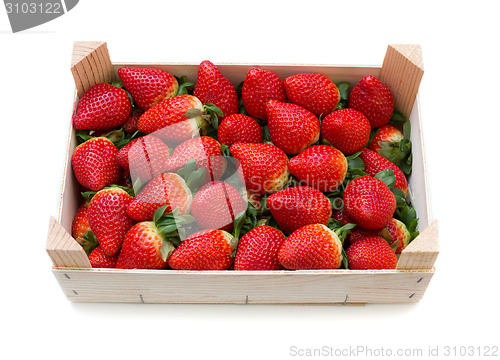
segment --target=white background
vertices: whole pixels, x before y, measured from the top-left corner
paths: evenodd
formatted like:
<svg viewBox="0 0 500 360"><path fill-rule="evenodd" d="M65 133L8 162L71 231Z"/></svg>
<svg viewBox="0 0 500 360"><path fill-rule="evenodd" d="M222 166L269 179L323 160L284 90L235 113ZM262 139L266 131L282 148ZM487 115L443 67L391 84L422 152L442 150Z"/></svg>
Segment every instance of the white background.
<svg viewBox="0 0 500 360"><path fill-rule="evenodd" d="M380 1L227 1L111 1L83 0L65 16L23 33L11 34L5 11L0 6L0 175L0 268L0 324L5 333L0 339L0 358L5 359L31 358L72 359L115 358L134 359L188 359L192 358L291 359L290 347L309 348L328 346L342 348L361 345L389 348L424 348L440 345L442 355L446 345L498 346L498 306L500 239L498 228L498 159L500 79L499 72L499 26L496 2ZM106 40L113 61L161 61L266 62L357 64L381 64L388 43L421 43L423 50L425 73L421 86L421 105L434 217L440 220L441 253L436 264L437 270L421 303L404 305L371 305L363 307L325 306L162 305L136 304L80 304L67 301L50 270L52 265L44 249L49 216L56 215L73 89L69 63L74 40Z"/></svg>

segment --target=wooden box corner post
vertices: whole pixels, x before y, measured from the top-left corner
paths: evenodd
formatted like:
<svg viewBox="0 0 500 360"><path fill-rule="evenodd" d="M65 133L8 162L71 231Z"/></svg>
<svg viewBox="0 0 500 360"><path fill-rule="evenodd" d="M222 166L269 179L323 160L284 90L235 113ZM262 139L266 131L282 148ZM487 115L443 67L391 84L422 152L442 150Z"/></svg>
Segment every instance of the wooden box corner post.
<svg viewBox="0 0 500 360"><path fill-rule="evenodd" d="M399 258L397 266L397 270L430 270L434 268L434 264L439 253L439 243L438 224L437 220L435 220L403 250Z"/></svg>
<svg viewBox="0 0 500 360"><path fill-rule="evenodd" d="M387 85L393 94L395 101L395 109L399 110L407 120L410 117L424 71L422 53L420 45L410 44L396 44L388 46L380 73L380 80Z"/></svg>
<svg viewBox="0 0 500 360"><path fill-rule="evenodd" d="M73 53L72 55L71 68L77 91L79 97L92 86L104 82L109 83L114 80L114 75L112 63L108 51L106 42L97 42L84 41L80 42L74 42Z"/></svg>
<svg viewBox="0 0 500 360"><path fill-rule="evenodd" d="M46 246L46 250L55 267L60 268L91 268L89 260L84 250L80 244L57 222L55 218L51 217L50 220Z"/></svg>

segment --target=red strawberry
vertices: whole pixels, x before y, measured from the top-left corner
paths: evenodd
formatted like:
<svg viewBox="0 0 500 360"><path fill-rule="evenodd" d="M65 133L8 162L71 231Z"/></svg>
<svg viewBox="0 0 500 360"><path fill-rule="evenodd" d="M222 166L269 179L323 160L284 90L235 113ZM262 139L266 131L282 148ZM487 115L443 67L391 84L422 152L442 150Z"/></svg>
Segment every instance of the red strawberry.
<svg viewBox="0 0 500 360"><path fill-rule="evenodd" d="M393 143L397 143L405 138L402 132L394 126L388 124L379 128L367 147L371 150L376 151L382 147L378 142L381 141L389 141Z"/></svg>
<svg viewBox="0 0 500 360"><path fill-rule="evenodd" d="M234 263L234 270L280 270L283 268L278 259L278 251L284 240L286 239L282 232L272 227L266 226L259 226L254 228L247 233L240 239Z"/></svg>
<svg viewBox="0 0 500 360"><path fill-rule="evenodd" d="M204 185L196 194L191 205L191 213L200 228L205 229L219 229L228 231L232 231L235 217L242 212L246 210L247 204L245 200L238 191L232 186L222 181L213 181Z"/></svg>
<svg viewBox="0 0 500 360"><path fill-rule="evenodd" d="M132 134L138 131L138 122L143 113L142 111L138 111L136 112L132 112L132 113L129 117L124 125L124 131L127 133Z"/></svg>
<svg viewBox="0 0 500 360"><path fill-rule="evenodd" d="M177 95L179 85L176 78L164 70L152 68L140 68L122 67L118 70L118 74L125 88L132 96L136 105L141 109L145 111L161 102L165 99Z"/></svg>
<svg viewBox="0 0 500 360"><path fill-rule="evenodd" d="M362 112L369 120L372 128L380 127L388 123L392 116L394 109L394 100L391 91L378 79L371 75L367 75L359 82L354 86L349 95L349 107Z"/></svg>
<svg viewBox="0 0 500 360"><path fill-rule="evenodd" d="M386 170L393 170L396 178L396 182L394 187L401 189L406 196L408 186L406 178L403 172L394 164L385 158L381 155L374 151L364 148L361 153L359 157L364 161L365 167L364 171L371 176L375 176L378 172Z"/></svg>
<svg viewBox="0 0 500 360"><path fill-rule="evenodd" d="M118 161L120 165L125 171L130 173L133 180L139 178L142 184L145 184L156 176L164 172L165 168L165 163L169 155L169 147L159 139L151 135L147 135L133 140L118 151Z"/></svg>
<svg viewBox="0 0 500 360"><path fill-rule="evenodd" d="M360 111L347 108L335 111L324 118L321 124L321 137L327 141L346 155L351 155L355 153L365 146L368 142L371 130L370 122L368 120Z"/></svg>
<svg viewBox="0 0 500 360"><path fill-rule="evenodd" d="M72 237L80 243L83 239L83 235L88 231L91 231L91 229L88 221L87 214L88 201L84 201L79 207L75 216L72 223Z"/></svg>
<svg viewBox="0 0 500 360"><path fill-rule="evenodd" d="M237 244L237 239L227 232L222 230L206 229L193 234L183 241L179 245L169 258L168 263L172 269L181 270L227 270L232 265Z"/></svg>
<svg viewBox="0 0 500 360"><path fill-rule="evenodd" d="M338 269L342 262L342 244L337 234L324 225L320 224L311 224L300 228L293 232L282 244L279 250L278 255L279 262L287 269L298 270L305 269Z"/></svg>
<svg viewBox="0 0 500 360"><path fill-rule="evenodd" d="M285 234L289 234L302 227L309 224L328 224L330 218L332 214L332 207L328 198L318 190L307 186L297 186L284 189L274 194L270 195L267 199L267 205L278 224Z"/></svg>
<svg viewBox="0 0 500 360"><path fill-rule="evenodd" d="M100 137L93 138L83 143L76 147L72 156L72 167L77 180L81 185L90 190L97 191L108 185L119 182L121 178L121 170L117 160L118 150L112 142L106 138Z"/></svg>
<svg viewBox="0 0 500 360"><path fill-rule="evenodd" d="M109 130L123 125L129 117L132 109L130 101L125 90L106 83L101 83L92 87L83 94L78 104L77 111L73 121L74 127L79 130L93 130L100 131Z"/></svg>
<svg viewBox="0 0 500 360"><path fill-rule="evenodd" d="M235 143L230 147L230 151L233 157L239 161L239 175L249 191L258 194L268 194L278 191L283 188L289 177L289 171L287 165L288 159L285 153L274 145L265 144Z"/></svg>
<svg viewBox="0 0 500 360"><path fill-rule="evenodd" d="M379 235L389 242L391 248L395 249L396 254L400 254L402 250L404 250L409 243L411 239L411 235L408 229L404 223L398 220L393 218L389 222L385 228L381 231Z"/></svg>
<svg viewBox="0 0 500 360"><path fill-rule="evenodd" d="M126 191L116 187L111 187L99 191L93 196L89 204L87 212L88 219L90 226L105 254L109 256L115 255L120 249L124 238L128 230L134 225L135 221L127 216L127 208L132 199Z"/></svg>
<svg viewBox="0 0 500 360"><path fill-rule="evenodd" d="M193 95L197 97L205 104L215 104L223 113L224 117L237 113L239 109L239 103L236 90L233 84L223 76L219 70L214 64L207 60L205 60L199 65L196 84L194 88Z"/></svg>
<svg viewBox="0 0 500 360"><path fill-rule="evenodd" d="M174 247L161 232L155 223L151 221L145 221L136 224L128 231L122 245L122 249L119 255L116 267L122 269L164 269L168 267L167 260L174 250Z"/></svg>
<svg viewBox="0 0 500 360"><path fill-rule="evenodd" d="M199 99L191 95L184 94L166 99L157 105L146 111L140 118L138 124L138 129L142 132L149 134L153 133L158 137L170 144L177 144L181 142L198 136L206 132L208 126L208 122L203 116L204 107ZM188 113L189 109L192 112Z"/></svg>
<svg viewBox="0 0 500 360"><path fill-rule="evenodd" d="M395 269L397 264L397 257L395 253L383 238L375 236L361 238L351 245L349 247L346 251L346 255L349 263L349 269L356 270L367 270L390 269Z"/></svg>
<svg viewBox="0 0 500 360"><path fill-rule="evenodd" d="M224 119L219 126L217 136L219 141L225 145L230 146L235 143L262 143L263 139L263 133L262 129L256 120L243 114L234 114L224 118Z"/></svg>
<svg viewBox="0 0 500 360"><path fill-rule="evenodd" d="M349 245L350 243L351 245L357 241L363 238L373 236L379 236L381 229L369 230L357 227L354 231L353 229L352 233L348 236L349 241Z"/></svg>
<svg viewBox="0 0 500 360"><path fill-rule="evenodd" d="M185 182L179 175L171 173L163 173L152 179L130 202L127 211L129 217L138 221L151 221L156 210L162 206L169 205L164 212L170 212L179 207L179 216L189 212L192 200L192 194Z"/></svg>
<svg viewBox="0 0 500 360"><path fill-rule="evenodd" d="M337 105L340 99L339 91L336 85L325 75L316 73L301 73L285 78L284 83L287 97L290 102L301 106L312 112L314 115L324 117L333 111Z"/></svg>
<svg viewBox="0 0 500 360"><path fill-rule="evenodd" d="M347 216L344 211L340 210L334 210L332 214L332 219L339 221L344 225L345 225L352 222Z"/></svg>
<svg viewBox="0 0 500 360"><path fill-rule="evenodd" d="M315 188L323 192L331 192L338 188L344 181L347 171L348 165L347 160L341 152L333 147L325 145L317 145L306 149L299 154L290 159L288 165L291 173L300 180L301 183Z"/></svg>
<svg viewBox="0 0 500 360"><path fill-rule="evenodd" d="M267 101L274 99L282 102L286 102L286 96L284 84L280 77L271 71L263 70L257 68L253 68L248 71L242 87L242 100L244 108L250 116L265 120L267 119L266 108Z"/></svg>
<svg viewBox="0 0 500 360"><path fill-rule="evenodd" d="M115 268L118 258L118 254L110 256L106 255L106 254L101 246L97 246L89 255L88 258L92 268Z"/></svg>
<svg viewBox="0 0 500 360"><path fill-rule="evenodd" d="M294 104L281 102L274 100L270 100L267 104L266 109L268 121L268 125L271 139L274 145L278 147L288 154L297 154L319 140L320 132L320 126L319 121L314 114L302 107Z"/></svg>
<svg viewBox="0 0 500 360"><path fill-rule="evenodd" d="M222 155L221 145L218 141L210 137L203 136L188 140L177 146L172 154L165 162L165 170L168 172L175 172L184 167L189 160L194 159L196 160L196 169L205 168L205 182L221 179L226 167L226 163L225 159Z"/></svg>
<svg viewBox="0 0 500 360"><path fill-rule="evenodd" d="M385 227L393 215L396 208L396 199L394 195L383 181L369 176L364 176L353 179L346 187L343 195L344 205L344 210L347 216L358 225L366 229L379 229Z"/></svg>

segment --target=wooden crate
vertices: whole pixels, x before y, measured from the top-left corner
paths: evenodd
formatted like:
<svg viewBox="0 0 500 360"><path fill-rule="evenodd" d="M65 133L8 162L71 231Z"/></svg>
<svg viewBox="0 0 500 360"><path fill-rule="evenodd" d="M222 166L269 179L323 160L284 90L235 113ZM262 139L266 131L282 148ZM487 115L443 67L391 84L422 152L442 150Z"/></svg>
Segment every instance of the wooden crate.
<svg viewBox="0 0 500 360"><path fill-rule="evenodd" d="M412 122L413 172L409 179L409 195L420 219L419 226L420 234L400 255L396 270L363 271L345 270L288 271L195 271L92 269L84 251L70 235L72 221L80 202L79 187L71 168L71 155L76 145L75 132L71 127L68 141L64 175L58 218L51 218L46 249L53 262L53 272L67 298L73 301L149 303L227 303L250 304L262 303L279 304L349 304L417 302L421 299L434 273L434 264L439 251L437 222L431 220L425 160L418 99L418 89L423 73L421 50L419 45L389 45L382 67L290 64L258 64L261 68L274 71L282 78L300 72L317 72L325 74L335 81L348 81L355 85L364 75L371 74L378 77L389 86L394 95L397 108ZM80 96L90 87L100 82L107 82L117 79L117 69L124 65L138 67L155 67L163 69L177 76L186 75L189 81L195 81L199 64L173 63L147 64L112 63L105 42L75 42L71 69L75 80L76 88L73 113ZM236 85L243 80L251 64L217 64L223 74ZM68 112L68 122L72 118Z"/></svg>

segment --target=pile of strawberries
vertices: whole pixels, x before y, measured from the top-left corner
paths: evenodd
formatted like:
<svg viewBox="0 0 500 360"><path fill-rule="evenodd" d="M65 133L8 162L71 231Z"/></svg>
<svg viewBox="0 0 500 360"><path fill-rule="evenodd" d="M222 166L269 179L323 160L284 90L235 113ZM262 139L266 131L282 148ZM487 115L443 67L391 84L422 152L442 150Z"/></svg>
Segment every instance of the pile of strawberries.
<svg viewBox="0 0 500 360"><path fill-rule="evenodd" d="M118 71L120 83L93 85L80 99L73 121L79 143L72 156L73 171L82 188L83 199L74 219L72 235L87 251L91 265L97 268L209 270L394 269L397 263L397 256L418 233L416 212L406 200L408 192L407 176L411 171L410 124L394 108L393 94L376 76L368 75L352 87L346 82L335 83L327 76L317 73L300 73L282 79L271 71L251 67L242 83L236 88L211 61L203 61L199 67L196 83L187 82L185 77L176 77L161 69L121 67Z"/></svg>

